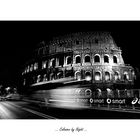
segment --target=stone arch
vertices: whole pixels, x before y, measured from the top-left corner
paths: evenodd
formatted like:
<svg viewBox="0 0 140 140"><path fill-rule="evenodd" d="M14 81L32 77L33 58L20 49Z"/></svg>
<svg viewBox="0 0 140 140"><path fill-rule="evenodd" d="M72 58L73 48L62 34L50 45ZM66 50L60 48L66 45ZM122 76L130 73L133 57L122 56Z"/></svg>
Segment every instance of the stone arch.
<svg viewBox="0 0 140 140"><path fill-rule="evenodd" d="M85 79L88 81L92 79L92 76L90 71L86 71L85 74Z"/></svg>
<svg viewBox="0 0 140 140"><path fill-rule="evenodd" d="M34 63L34 70L37 70L38 68L38 63L36 63L38 62Z"/></svg>
<svg viewBox="0 0 140 140"><path fill-rule="evenodd" d="M80 71L76 71L75 74L75 79L77 80L81 80L81 72Z"/></svg>
<svg viewBox="0 0 140 140"><path fill-rule="evenodd" d="M90 64L91 60L90 55L88 54L86 55L85 56L85 63L88 63L89 62Z"/></svg>
<svg viewBox="0 0 140 140"><path fill-rule="evenodd" d="M113 58L113 63L117 63L116 64L118 63L118 59L116 55L114 55Z"/></svg>
<svg viewBox="0 0 140 140"><path fill-rule="evenodd" d="M66 59L66 64L68 65L72 63L72 59L71 56L67 56Z"/></svg>
<svg viewBox="0 0 140 140"><path fill-rule="evenodd" d="M47 74L44 74L43 77L43 81L47 81Z"/></svg>
<svg viewBox="0 0 140 140"><path fill-rule="evenodd" d="M50 66L53 67L55 67L55 59L53 57L50 62Z"/></svg>
<svg viewBox="0 0 140 140"><path fill-rule="evenodd" d="M28 64L27 69L27 74L30 70L30 66Z"/></svg>
<svg viewBox="0 0 140 140"><path fill-rule="evenodd" d="M120 79L120 75L118 71L115 71L114 76L115 81Z"/></svg>
<svg viewBox="0 0 140 140"><path fill-rule="evenodd" d="M109 55L105 54L104 57L104 63L109 63Z"/></svg>
<svg viewBox="0 0 140 140"><path fill-rule="evenodd" d="M81 56L80 55L76 55L75 58L75 62L76 64L81 63Z"/></svg>
<svg viewBox="0 0 140 140"><path fill-rule="evenodd" d="M97 53L94 57L94 62L96 63L100 63L100 59L101 61L100 56L99 53L98 55Z"/></svg>
<svg viewBox="0 0 140 140"><path fill-rule="evenodd" d="M95 74L95 81L99 81L102 80L101 76L101 72L100 71L96 71Z"/></svg>
<svg viewBox="0 0 140 140"><path fill-rule="evenodd" d="M63 71L61 71L57 73L57 79L63 78Z"/></svg>
<svg viewBox="0 0 140 140"><path fill-rule="evenodd" d="M110 81L111 80L111 76L110 72L106 71L105 74L105 81Z"/></svg>
<svg viewBox="0 0 140 140"><path fill-rule="evenodd" d="M37 83L40 82L41 82L41 75L38 75L37 78Z"/></svg>
<svg viewBox="0 0 140 140"><path fill-rule="evenodd" d="M47 61L42 61L42 69L45 69L47 66Z"/></svg>
<svg viewBox="0 0 140 140"><path fill-rule="evenodd" d="M123 74L124 81L125 80L129 80L129 75L127 71L126 70Z"/></svg>
<svg viewBox="0 0 140 140"><path fill-rule="evenodd" d="M33 71L33 64L31 64L30 69L30 71Z"/></svg>
<svg viewBox="0 0 140 140"><path fill-rule="evenodd" d="M131 70L132 80L136 79L135 71L133 70Z"/></svg>
<svg viewBox="0 0 140 140"><path fill-rule="evenodd" d="M102 90L99 88L97 88L96 91L96 97L100 98L101 96L102 98Z"/></svg>
<svg viewBox="0 0 140 140"><path fill-rule="evenodd" d="M54 80L55 78L55 77L54 73L51 73L50 76L50 80Z"/></svg>

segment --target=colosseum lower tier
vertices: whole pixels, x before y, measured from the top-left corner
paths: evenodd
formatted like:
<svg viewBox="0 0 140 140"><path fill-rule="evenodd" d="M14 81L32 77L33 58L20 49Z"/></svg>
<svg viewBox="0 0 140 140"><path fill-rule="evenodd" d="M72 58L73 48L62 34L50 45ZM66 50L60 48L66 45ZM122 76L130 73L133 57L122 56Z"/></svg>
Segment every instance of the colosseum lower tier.
<svg viewBox="0 0 140 140"><path fill-rule="evenodd" d="M96 87L105 88L103 87L108 87L112 86L117 88L126 87L131 87L134 83L135 75L133 67L129 65L124 63L122 56L122 50L116 44L110 33L106 32L81 32L79 33L74 33L63 36L55 37L49 42L44 41L40 43L38 49L35 50L32 57L25 65L22 72L23 82L24 86L40 84L44 82L69 80L76 81L80 81L85 80L90 82Z"/></svg>

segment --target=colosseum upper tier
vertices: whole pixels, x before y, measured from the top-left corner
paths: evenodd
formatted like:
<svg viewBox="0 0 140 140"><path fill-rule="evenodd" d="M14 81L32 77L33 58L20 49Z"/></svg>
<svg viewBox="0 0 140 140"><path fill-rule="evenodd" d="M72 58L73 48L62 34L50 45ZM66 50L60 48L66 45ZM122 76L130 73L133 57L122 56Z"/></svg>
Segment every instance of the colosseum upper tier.
<svg viewBox="0 0 140 140"><path fill-rule="evenodd" d="M74 80L87 80L94 84L101 85L106 84L133 85L135 76L134 70L132 66L125 64L122 55L122 50L117 46L110 33L106 32L79 32L53 38L50 42L46 43L47 42L42 42L39 44L39 48L35 50L33 56L30 61L26 63L22 73L23 79L23 85L29 85L34 84L46 81L59 80L66 78L71 78Z"/></svg>

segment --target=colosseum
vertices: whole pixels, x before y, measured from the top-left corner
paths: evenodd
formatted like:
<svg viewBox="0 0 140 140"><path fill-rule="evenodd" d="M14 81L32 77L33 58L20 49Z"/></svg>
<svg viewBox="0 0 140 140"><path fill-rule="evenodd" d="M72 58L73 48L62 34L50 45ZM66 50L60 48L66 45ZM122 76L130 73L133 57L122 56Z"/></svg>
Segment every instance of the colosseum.
<svg viewBox="0 0 140 140"><path fill-rule="evenodd" d="M55 81L62 81L68 79L74 81L80 81L85 80L91 82L95 87L102 88L110 87L113 88L128 88L133 86L134 84L135 75L133 67L127 64L125 64L122 55L122 50L116 44L114 40L109 32L79 32L77 33L73 33L66 35L53 38L50 42L42 42L39 44L39 48L35 50L31 59L26 64L22 71L23 83L24 86L32 85L36 85L40 84L44 82Z"/></svg>

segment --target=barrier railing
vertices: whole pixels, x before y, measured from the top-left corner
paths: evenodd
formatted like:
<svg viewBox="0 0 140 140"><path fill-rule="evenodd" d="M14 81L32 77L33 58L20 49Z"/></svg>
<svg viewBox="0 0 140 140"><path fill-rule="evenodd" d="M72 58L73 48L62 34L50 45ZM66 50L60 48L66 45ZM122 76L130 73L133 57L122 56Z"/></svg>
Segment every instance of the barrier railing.
<svg viewBox="0 0 140 140"><path fill-rule="evenodd" d="M109 109L117 108L122 109L122 108L129 109L139 109L140 111L140 89L132 89L126 90L126 89L124 90L117 90L103 91L93 92L92 97L91 96L89 103L90 101L90 106L93 107L105 107Z"/></svg>

